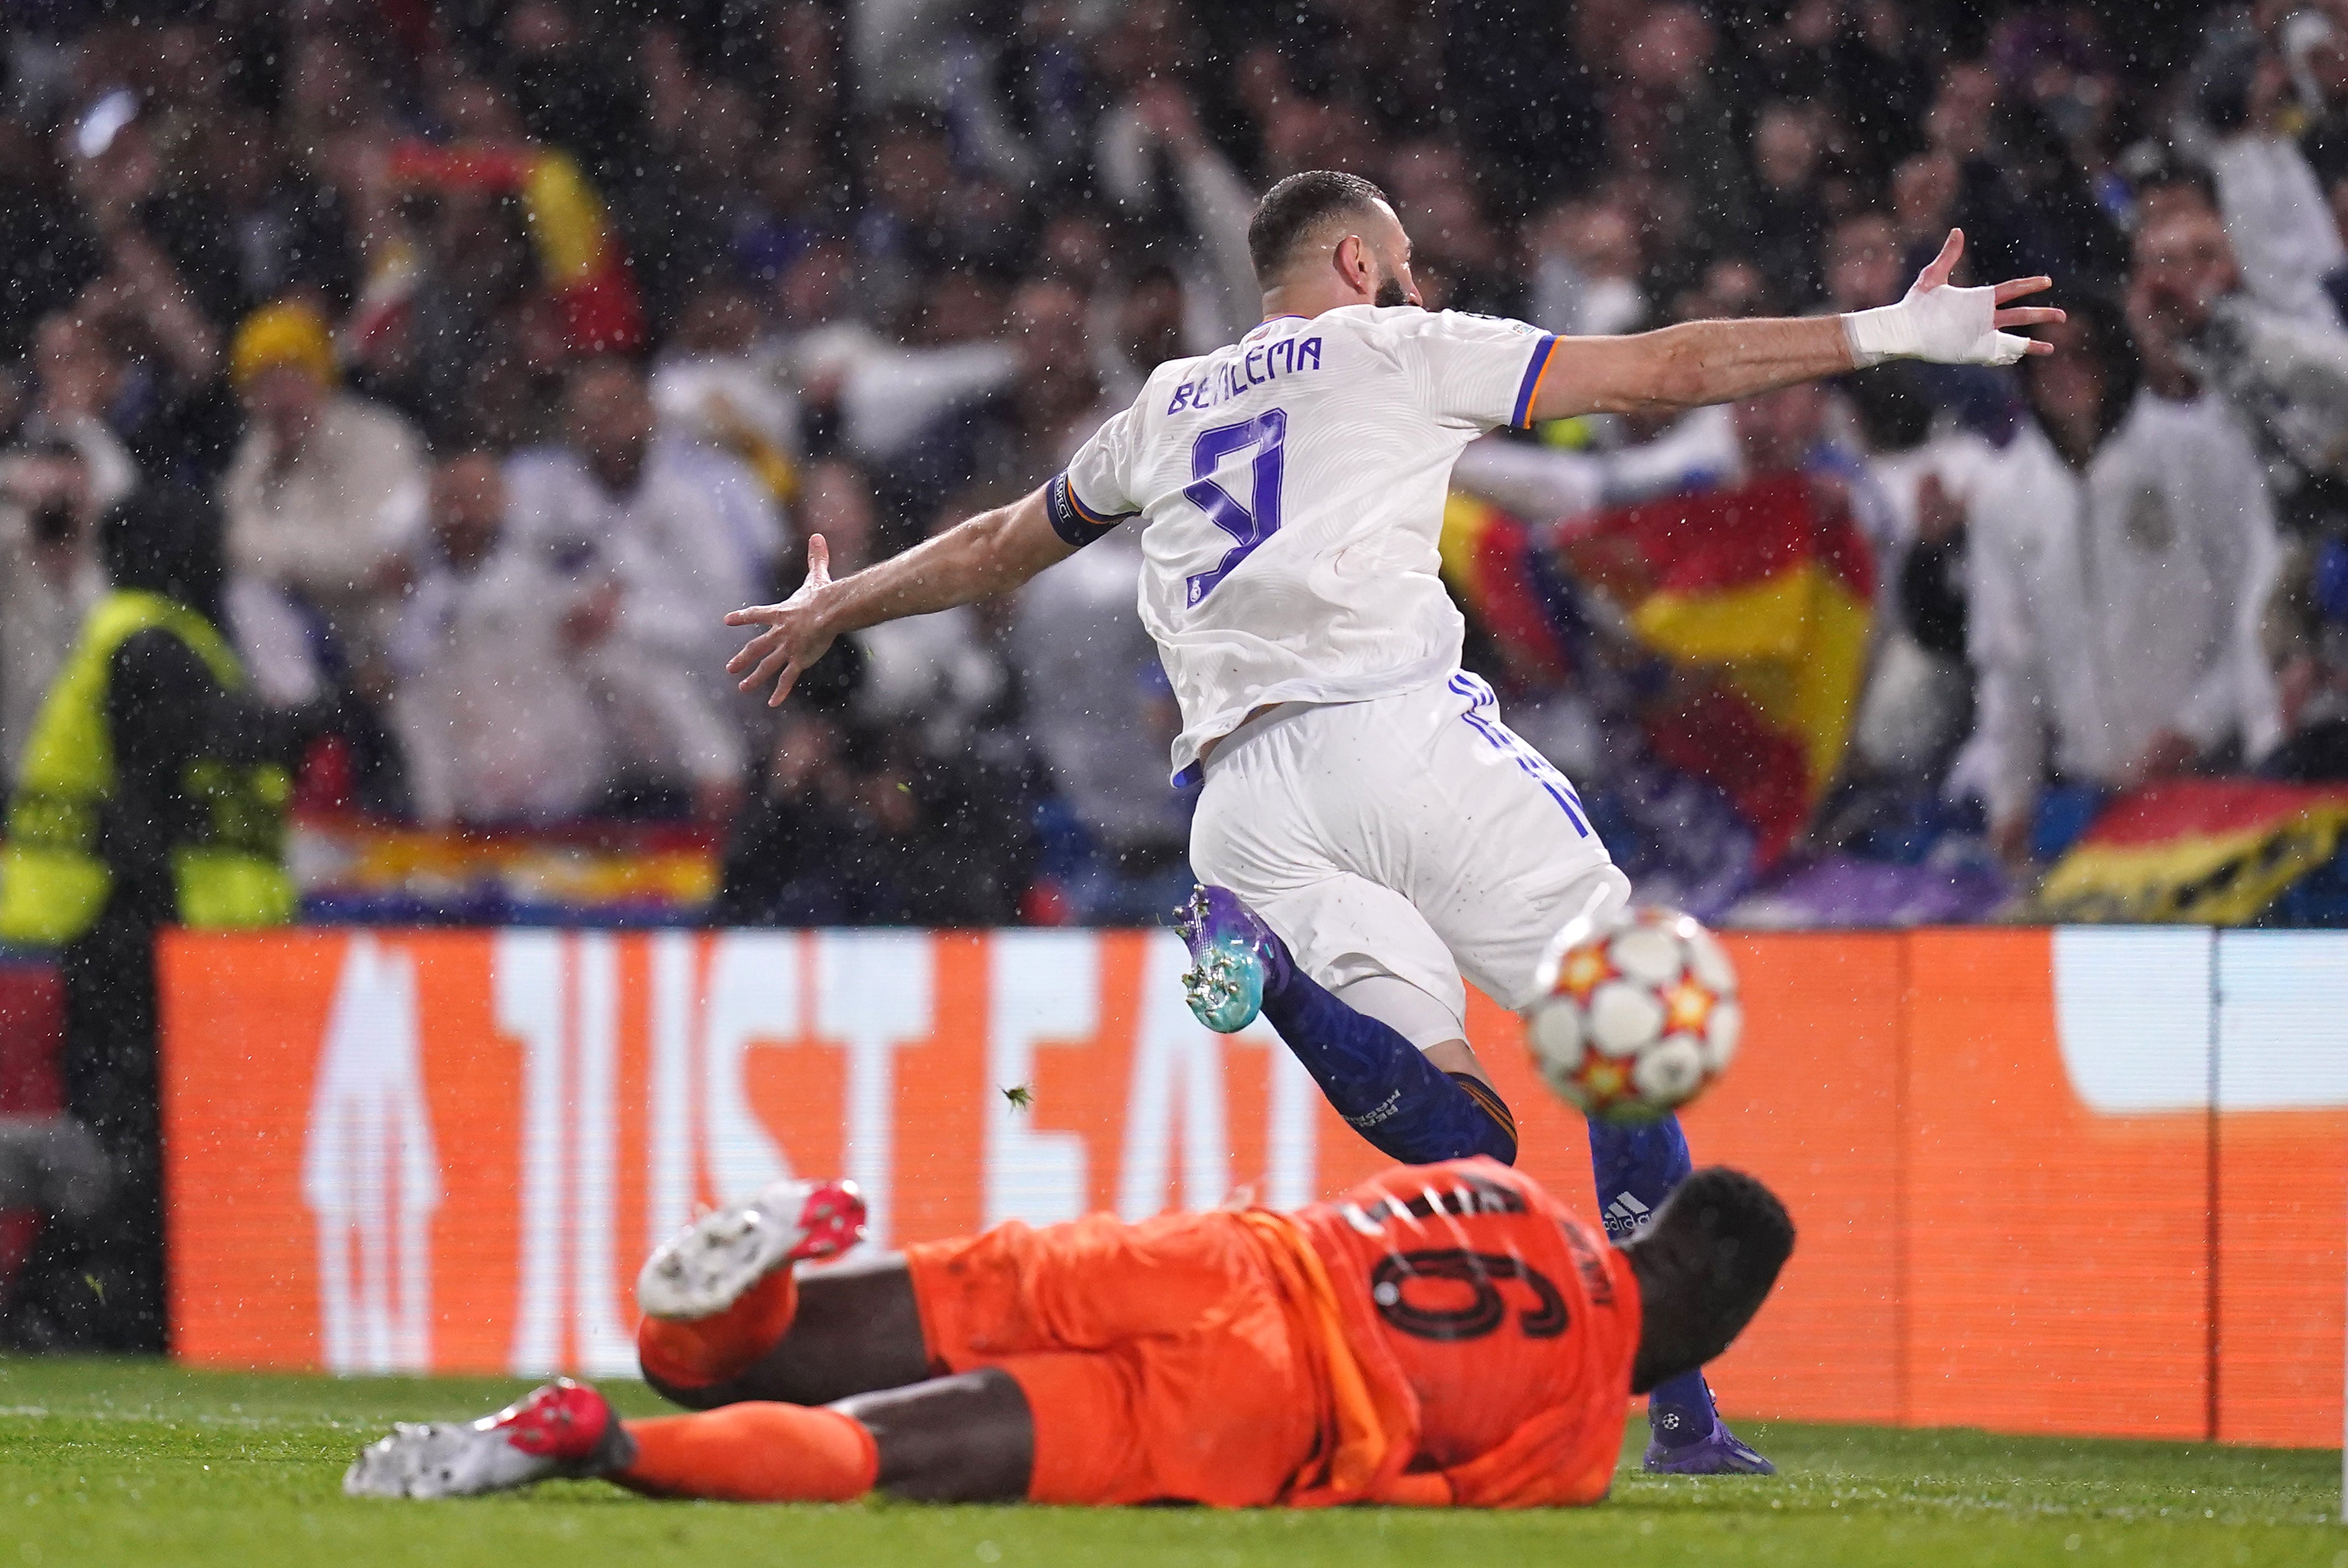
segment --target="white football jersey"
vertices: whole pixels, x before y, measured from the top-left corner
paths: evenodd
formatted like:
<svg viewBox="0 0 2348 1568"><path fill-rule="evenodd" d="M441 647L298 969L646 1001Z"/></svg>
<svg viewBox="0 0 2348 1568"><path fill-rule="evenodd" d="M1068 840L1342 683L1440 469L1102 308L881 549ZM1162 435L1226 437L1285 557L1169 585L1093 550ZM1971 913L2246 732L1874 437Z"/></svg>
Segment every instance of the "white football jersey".
<svg viewBox="0 0 2348 1568"><path fill-rule="evenodd" d="M1143 519L1139 613L1159 648L1184 722L1171 757L1178 777L1255 709L1285 702L1348 702L1408 692L1446 675L1460 660L1464 624L1440 579L1437 547L1450 471L1460 450L1494 425L1526 423L1554 337L1519 322L1407 307L1350 306L1309 318L1274 317L1230 347L1159 366L1135 402L1085 444L1049 488L1054 527L1069 543L1084 544L1133 516Z"/></svg>

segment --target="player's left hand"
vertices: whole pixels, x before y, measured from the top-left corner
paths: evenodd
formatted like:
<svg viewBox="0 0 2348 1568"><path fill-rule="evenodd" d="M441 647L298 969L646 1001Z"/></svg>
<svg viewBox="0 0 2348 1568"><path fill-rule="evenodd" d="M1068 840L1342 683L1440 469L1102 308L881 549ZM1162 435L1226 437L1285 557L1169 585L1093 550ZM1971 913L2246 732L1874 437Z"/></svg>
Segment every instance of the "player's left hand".
<svg viewBox="0 0 2348 1568"><path fill-rule="evenodd" d="M727 671L741 677L737 689L748 693L772 679L775 684L767 704L776 708L785 701L799 675L824 655L837 637L824 623L819 607L823 591L830 586L828 542L819 535L811 535L808 542L808 574L798 589L782 603L748 607L727 614L726 626L760 626L767 629L753 637L728 663Z"/></svg>
<svg viewBox="0 0 2348 1568"><path fill-rule="evenodd" d="M1893 358L1914 358L1936 363L2010 365L2026 354L2053 353L2053 345L2007 329L2059 323L2066 318L2062 309L2045 306L2009 307L2012 302L2052 288L2052 278L2042 275L1979 287L1958 288L1948 282L1963 252L1963 232L1952 228L1941 250L1899 303L1846 316L1855 364L1862 368Z"/></svg>

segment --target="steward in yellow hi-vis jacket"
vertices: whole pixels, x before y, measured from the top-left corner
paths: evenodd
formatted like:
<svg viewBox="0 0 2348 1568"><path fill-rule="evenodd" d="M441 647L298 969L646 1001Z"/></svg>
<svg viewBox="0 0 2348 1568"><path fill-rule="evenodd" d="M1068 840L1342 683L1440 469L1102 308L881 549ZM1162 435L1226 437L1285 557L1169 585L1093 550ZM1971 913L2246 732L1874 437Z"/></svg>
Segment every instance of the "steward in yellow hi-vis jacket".
<svg viewBox="0 0 2348 1568"><path fill-rule="evenodd" d="M273 712L256 704L223 629L224 531L213 502L195 491L161 485L133 493L101 519L98 548L113 589L91 609L36 723L7 809L5 845L0 847L0 944L57 949L67 1004L62 1072L67 1112L93 1131L115 1166L115 1198L83 1222L52 1219L0 1314L0 1346L134 1350L164 1349L161 1163L155 1028L154 933L160 926L262 927L292 919L296 900L284 865L286 759L333 720L335 703Z"/></svg>
<svg viewBox="0 0 2348 1568"><path fill-rule="evenodd" d="M115 660L127 644L153 632L180 643L182 652L150 639L148 656L182 663L191 654L223 692L234 693L244 685L241 663L208 617L159 592L117 588L94 606L39 714L10 803L5 846L0 848L0 940L15 945L60 946L89 933L108 902L115 881L103 853L108 807L132 805L135 794L120 791L113 725ZM164 849L170 873L172 917L195 927L280 925L292 917L294 892L282 863L287 771L276 763L236 764L197 751L176 777L152 781L178 791L191 807Z"/></svg>

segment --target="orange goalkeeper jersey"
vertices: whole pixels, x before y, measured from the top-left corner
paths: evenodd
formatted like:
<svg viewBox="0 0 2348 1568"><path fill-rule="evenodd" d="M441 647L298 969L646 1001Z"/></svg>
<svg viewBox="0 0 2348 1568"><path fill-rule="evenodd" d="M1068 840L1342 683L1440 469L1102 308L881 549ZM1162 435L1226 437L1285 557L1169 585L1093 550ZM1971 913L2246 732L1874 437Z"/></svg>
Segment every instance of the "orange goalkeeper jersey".
<svg viewBox="0 0 2348 1568"><path fill-rule="evenodd" d="M1592 1502L1606 1494L1621 1449L1640 1324L1639 1288L1625 1256L1523 1174L1486 1158L1388 1171L1336 1200L1284 1216L1249 1215L1266 1241L1291 1235L1310 1255L1290 1261L1311 1278L1298 1282L1315 1305L1303 1327L1320 1339L1338 1416L1330 1460L1289 1499L1303 1504L1364 1500L1434 1505L1526 1506Z"/></svg>

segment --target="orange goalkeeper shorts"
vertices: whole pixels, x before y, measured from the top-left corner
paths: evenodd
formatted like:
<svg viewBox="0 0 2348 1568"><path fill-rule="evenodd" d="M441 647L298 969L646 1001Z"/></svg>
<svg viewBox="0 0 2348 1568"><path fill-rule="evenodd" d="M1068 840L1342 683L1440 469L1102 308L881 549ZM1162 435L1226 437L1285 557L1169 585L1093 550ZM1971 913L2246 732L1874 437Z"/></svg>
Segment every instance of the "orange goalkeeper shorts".
<svg viewBox="0 0 2348 1568"><path fill-rule="evenodd" d="M904 1255L931 1357L955 1372L998 1367L1020 1383L1033 1419L1035 1448L1028 1497L1035 1502L1101 1505L1177 1500L1234 1507L1275 1503L1320 1449L1327 1398L1319 1367L1282 1295L1275 1270L1237 1214L1169 1214L1133 1225L1102 1214L1038 1230L1013 1221L976 1237L907 1246Z"/></svg>

